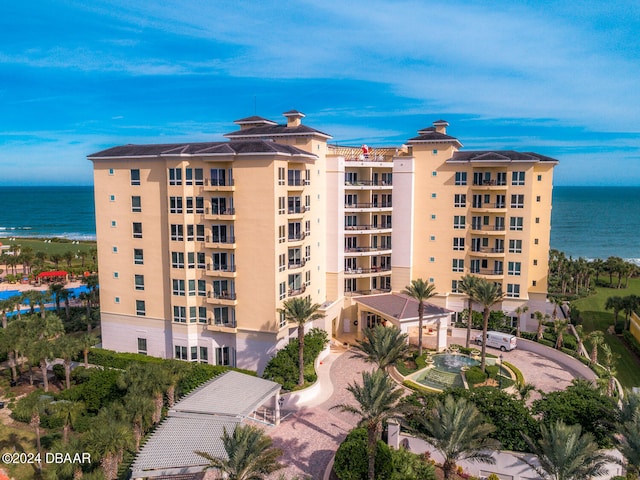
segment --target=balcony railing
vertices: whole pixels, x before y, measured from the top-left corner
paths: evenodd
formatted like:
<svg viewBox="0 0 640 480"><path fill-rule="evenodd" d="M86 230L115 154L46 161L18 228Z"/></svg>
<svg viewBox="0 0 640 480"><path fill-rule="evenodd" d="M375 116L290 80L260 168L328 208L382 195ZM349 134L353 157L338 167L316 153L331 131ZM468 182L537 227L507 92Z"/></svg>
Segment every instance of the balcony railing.
<svg viewBox="0 0 640 480"><path fill-rule="evenodd" d="M205 185L208 186L233 186L234 184L234 180L232 179L217 179L205 178Z"/></svg>
<svg viewBox="0 0 640 480"><path fill-rule="evenodd" d="M233 208L208 208L207 206L204 213L208 215L235 215L235 209Z"/></svg>
<svg viewBox="0 0 640 480"><path fill-rule="evenodd" d="M290 262L288 264L288 269L296 269L305 266L305 260L300 260L302 261Z"/></svg>
<svg viewBox="0 0 640 480"><path fill-rule="evenodd" d="M307 234L304 232L302 232L298 234L289 234L288 237L288 241L297 241L304 240Z"/></svg>
<svg viewBox="0 0 640 480"><path fill-rule="evenodd" d="M485 247L473 248L472 246L471 252L482 253L504 253L504 248L493 248Z"/></svg>
<svg viewBox="0 0 640 480"><path fill-rule="evenodd" d="M384 224L378 225L351 225L345 226L345 230L369 230L384 229L388 229L392 228L390 224L382 223Z"/></svg>
<svg viewBox="0 0 640 480"><path fill-rule="evenodd" d="M356 180L354 181L345 181L345 186L392 186L392 182L381 181L365 180Z"/></svg>
<svg viewBox="0 0 640 480"><path fill-rule="evenodd" d="M472 225L471 229L477 231L505 231L505 226L478 225L472 224Z"/></svg>
<svg viewBox="0 0 640 480"><path fill-rule="evenodd" d="M378 294L383 293L387 293L391 292L391 288L381 288L377 289L361 290L348 291L344 291L347 296L366 295Z"/></svg>
<svg viewBox="0 0 640 480"><path fill-rule="evenodd" d="M345 208L388 208L392 207L392 202L379 202L375 203L345 203Z"/></svg>
<svg viewBox="0 0 640 480"><path fill-rule="evenodd" d="M366 247L359 247L345 248L345 253L362 252L382 251L391 249L391 246L372 247L368 246Z"/></svg>
<svg viewBox="0 0 640 480"><path fill-rule="evenodd" d="M210 271L231 272L235 272L236 270L236 265L232 265L212 264L207 264L207 270Z"/></svg>
<svg viewBox="0 0 640 480"><path fill-rule="evenodd" d="M235 321L226 320L210 318L208 320L208 324L214 326L224 327L229 328L236 328L237 325Z"/></svg>
<svg viewBox="0 0 640 480"><path fill-rule="evenodd" d="M232 244L235 243L235 237L233 236L223 236L215 237L207 236L205 242L209 243Z"/></svg>
<svg viewBox="0 0 640 480"><path fill-rule="evenodd" d="M474 268L470 269L470 273L474 274L485 275L503 275L504 273L503 269L472 269Z"/></svg>
<svg viewBox="0 0 640 480"><path fill-rule="evenodd" d="M496 203L474 203L471 208L488 208L501 209L505 209L506 207L506 203L504 202L500 202Z"/></svg>
<svg viewBox="0 0 640 480"><path fill-rule="evenodd" d="M287 183L288 186L306 186L310 185L310 180L296 179L293 180L289 179Z"/></svg>
<svg viewBox="0 0 640 480"><path fill-rule="evenodd" d="M207 298L226 300L236 300L236 293L234 292L222 291L221 292L209 291L207 295L209 297Z"/></svg>
<svg viewBox="0 0 640 480"><path fill-rule="evenodd" d="M500 181L491 179L489 180L483 180L479 182L474 181L472 186L506 186L507 184L506 180L502 180Z"/></svg>
<svg viewBox="0 0 640 480"><path fill-rule="evenodd" d="M306 288L306 285L302 285L300 288L296 289L289 289L288 291L288 295L289 297L296 296L300 295L305 292Z"/></svg>
<svg viewBox="0 0 640 480"><path fill-rule="evenodd" d="M288 210L288 214L299 214L304 213L309 210L310 210L310 208L305 206L298 206L300 207L289 208Z"/></svg>
<svg viewBox="0 0 640 480"><path fill-rule="evenodd" d="M372 273L387 272L391 271L391 267L373 267L369 268L345 268L345 274L367 274Z"/></svg>

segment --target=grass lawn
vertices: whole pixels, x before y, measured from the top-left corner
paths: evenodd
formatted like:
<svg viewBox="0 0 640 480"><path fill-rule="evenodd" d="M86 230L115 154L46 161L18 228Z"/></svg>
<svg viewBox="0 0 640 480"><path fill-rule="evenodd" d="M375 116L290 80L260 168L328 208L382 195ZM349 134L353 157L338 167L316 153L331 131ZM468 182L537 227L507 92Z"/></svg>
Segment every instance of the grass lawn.
<svg viewBox="0 0 640 480"><path fill-rule="evenodd" d="M615 296L640 295L640 278L629 279L629 287L625 289L598 287L594 295L571 302L579 309L583 322L584 329L586 333L598 330L605 332L605 340L610 346L615 355L620 355L616 362L617 378L625 388L640 386L640 359L627 350L619 337L607 333L607 329L614 324L613 312L605 310L604 306L608 297ZM620 312L619 321L623 318L625 312Z"/></svg>
<svg viewBox="0 0 640 480"><path fill-rule="evenodd" d="M35 440L35 434L29 427L25 425L20 428L11 427L0 423L0 452L4 453L7 452L11 453L16 452L36 453ZM22 479L34 478L34 469L32 465L26 464L8 465L4 463L0 466L5 469L11 478Z"/></svg>
<svg viewBox="0 0 640 480"><path fill-rule="evenodd" d="M85 267L93 265L92 252L96 247L96 241L81 241L77 244L72 243L72 240L62 239L52 239L51 243L45 242L45 239L35 238L18 238L14 241L9 241L8 238L0 238L0 242L4 245L18 245L22 247L30 247L34 253L42 251L48 255L57 254L61 255L68 251L70 251L77 255L84 252L85 256L84 263ZM72 267L81 267L82 263L81 258L75 258L72 262ZM67 268L66 261L63 259L58 266L62 269ZM47 259L45 266L51 268L54 264ZM1 269L5 270L5 265L2 265ZM10 269L3 273L11 273Z"/></svg>

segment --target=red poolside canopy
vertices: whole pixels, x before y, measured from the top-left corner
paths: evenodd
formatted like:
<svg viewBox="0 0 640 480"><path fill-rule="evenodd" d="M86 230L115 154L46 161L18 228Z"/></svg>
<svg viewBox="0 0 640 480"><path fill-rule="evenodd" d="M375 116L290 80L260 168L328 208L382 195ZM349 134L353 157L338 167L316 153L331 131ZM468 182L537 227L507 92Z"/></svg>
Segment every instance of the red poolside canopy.
<svg viewBox="0 0 640 480"><path fill-rule="evenodd" d="M65 271L45 271L47 272L42 272L37 275L37 278L62 277L66 277L69 273Z"/></svg>

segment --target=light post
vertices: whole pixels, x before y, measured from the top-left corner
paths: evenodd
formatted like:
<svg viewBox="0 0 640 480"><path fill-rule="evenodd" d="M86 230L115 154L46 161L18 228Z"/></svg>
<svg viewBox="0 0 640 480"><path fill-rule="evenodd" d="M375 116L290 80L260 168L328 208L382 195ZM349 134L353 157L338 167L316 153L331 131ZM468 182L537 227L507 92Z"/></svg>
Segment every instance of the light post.
<svg viewBox="0 0 640 480"><path fill-rule="evenodd" d="M503 355L501 353L499 356L499 368L498 372L499 388L500 390L502 387L502 380L501 371L503 359Z"/></svg>

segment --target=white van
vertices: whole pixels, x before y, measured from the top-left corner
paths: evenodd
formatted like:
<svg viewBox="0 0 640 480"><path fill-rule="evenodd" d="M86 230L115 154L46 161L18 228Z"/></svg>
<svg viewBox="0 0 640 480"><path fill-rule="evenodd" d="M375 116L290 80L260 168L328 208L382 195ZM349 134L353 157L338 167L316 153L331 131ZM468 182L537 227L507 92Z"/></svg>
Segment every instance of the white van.
<svg viewBox="0 0 640 480"><path fill-rule="evenodd" d="M501 332L489 331L487 334L487 346L491 347L498 348L502 351L509 351L515 349L517 345L517 338L513 335ZM482 340L483 336L481 334L475 337L475 343L482 346Z"/></svg>

